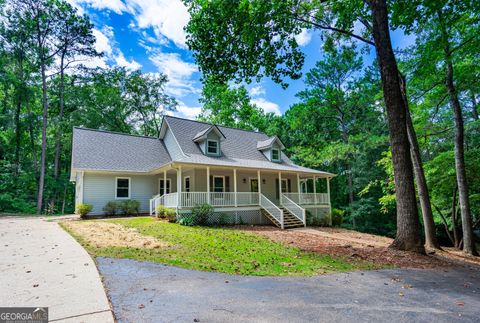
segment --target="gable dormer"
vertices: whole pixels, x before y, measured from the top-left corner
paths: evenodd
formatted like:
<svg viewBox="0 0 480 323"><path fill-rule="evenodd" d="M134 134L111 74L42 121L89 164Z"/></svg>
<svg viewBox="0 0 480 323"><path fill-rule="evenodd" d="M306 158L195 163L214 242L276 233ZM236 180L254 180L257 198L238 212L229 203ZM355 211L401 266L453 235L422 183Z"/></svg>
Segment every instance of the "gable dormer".
<svg viewBox="0 0 480 323"><path fill-rule="evenodd" d="M285 148L283 144L277 136L275 136L266 140L257 142L257 149L263 153L267 159L273 162L281 163L282 161L281 155L281 151Z"/></svg>
<svg viewBox="0 0 480 323"><path fill-rule="evenodd" d="M197 143L204 154L208 156L212 156L216 157L221 156L221 142L226 138L219 128L215 125L213 125L201 131L194 136L193 141Z"/></svg>

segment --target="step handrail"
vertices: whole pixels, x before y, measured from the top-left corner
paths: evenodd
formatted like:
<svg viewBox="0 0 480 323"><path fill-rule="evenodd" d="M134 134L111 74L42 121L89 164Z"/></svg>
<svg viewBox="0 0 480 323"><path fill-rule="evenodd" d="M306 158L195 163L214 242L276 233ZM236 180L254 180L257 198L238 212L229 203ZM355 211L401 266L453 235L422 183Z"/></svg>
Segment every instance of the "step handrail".
<svg viewBox="0 0 480 323"><path fill-rule="evenodd" d="M306 213L305 209L300 206L284 194L282 194L282 196L281 205L292 214L297 218L306 226Z"/></svg>
<svg viewBox="0 0 480 323"><path fill-rule="evenodd" d="M262 194L260 194L260 199L259 203L261 207L280 223L281 229L284 229L284 217L283 210L281 209L277 206L265 196Z"/></svg>

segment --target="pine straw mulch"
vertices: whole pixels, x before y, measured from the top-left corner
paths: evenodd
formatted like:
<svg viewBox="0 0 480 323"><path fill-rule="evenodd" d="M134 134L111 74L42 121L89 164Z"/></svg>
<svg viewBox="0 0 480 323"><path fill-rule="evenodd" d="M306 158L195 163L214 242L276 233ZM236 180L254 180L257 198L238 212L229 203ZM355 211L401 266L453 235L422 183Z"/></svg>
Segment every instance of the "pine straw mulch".
<svg viewBox="0 0 480 323"><path fill-rule="evenodd" d="M374 263L379 264L405 268L420 268L424 269L431 268L448 267L454 265L471 264L480 266L480 257L470 257L463 254L459 251L455 251L451 248L446 248L442 251L435 251L434 254L422 255L415 253L395 250L387 247L392 243L393 239L386 237L363 233L345 229L335 228L302 228L287 230L281 230L272 226L236 226L236 228L262 235L274 241L297 247L303 250L339 257L345 257L353 259L360 259Z"/></svg>

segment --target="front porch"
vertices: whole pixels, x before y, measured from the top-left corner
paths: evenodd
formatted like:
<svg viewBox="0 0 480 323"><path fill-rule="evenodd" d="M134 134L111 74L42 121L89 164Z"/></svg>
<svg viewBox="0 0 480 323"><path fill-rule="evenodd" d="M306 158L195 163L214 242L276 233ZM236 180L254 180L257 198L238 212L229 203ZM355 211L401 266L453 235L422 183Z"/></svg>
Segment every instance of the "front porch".
<svg viewBox="0 0 480 323"><path fill-rule="evenodd" d="M239 168L232 168L205 166L205 167L181 165L163 170L158 176L158 194L150 199L150 214L154 214L157 206L161 205L176 209L178 214L187 214L192 207L201 204L210 204L215 208L215 212L223 212L258 211L258 216L264 216L280 228L299 226L306 226L306 210L312 210L323 209L330 217L330 191L329 178L310 174L267 170L254 170Z"/></svg>

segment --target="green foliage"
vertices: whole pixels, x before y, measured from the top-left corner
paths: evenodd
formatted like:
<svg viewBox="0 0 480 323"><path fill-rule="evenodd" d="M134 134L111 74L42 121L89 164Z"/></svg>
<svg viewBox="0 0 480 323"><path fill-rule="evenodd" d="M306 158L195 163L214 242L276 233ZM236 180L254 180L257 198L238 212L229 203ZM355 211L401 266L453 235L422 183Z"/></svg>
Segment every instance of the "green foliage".
<svg viewBox="0 0 480 323"><path fill-rule="evenodd" d="M180 225L189 226L194 226L195 224L195 222L193 218L191 217L183 217L179 219L178 222Z"/></svg>
<svg viewBox="0 0 480 323"><path fill-rule="evenodd" d="M89 212L90 213L92 211L93 207L92 205L83 203L81 203L76 205L75 213L79 215L83 219L85 219Z"/></svg>
<svg viewBox="0 0 480 323"><path fill-rule="evenodd" d="M169 208L166 207L162 205L158 205L156 209L156 215L158 218L162 218L166 219L170 222L175 222L176 220L176 213L175 209Z"/></svg>
<svg viewBox="0 0 480 323"><path fill-rule="evenodd" d="M118 205L121 212L125 215L138 215L139 213L140 206L140 202L136 200L124 200L120 202L119 201Z"/></svg>
<svg viewBox="0 0 480 323"><path fill-rule="evenodd" d="M333 208L331 213L332 221L332 225L336 227L341 226L343 222L344 218L345 211L335 208Z"/></svg>
<svg viewBox="0 0 480 323"><path fill-rule="evenodd" d="M106 203L106 204L103 208L103 210L107 215L114 216L117 214L120 207L119 203L118 203L115 201L110 201Z"/></svg>
<svg viewBox="0 0 480 323"><path fill-rule="evenodd" d="M207 225L210 218L212 217L214 210L213 206L209 204L198 204L193 207L191 211L191 218L192 218L195 225Z"/></svg>

